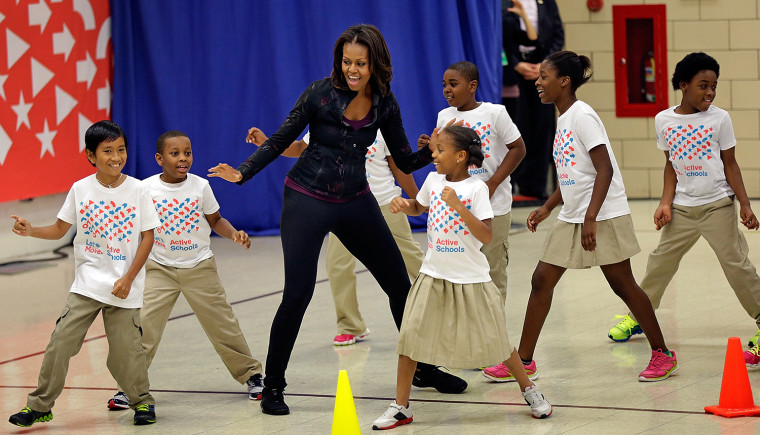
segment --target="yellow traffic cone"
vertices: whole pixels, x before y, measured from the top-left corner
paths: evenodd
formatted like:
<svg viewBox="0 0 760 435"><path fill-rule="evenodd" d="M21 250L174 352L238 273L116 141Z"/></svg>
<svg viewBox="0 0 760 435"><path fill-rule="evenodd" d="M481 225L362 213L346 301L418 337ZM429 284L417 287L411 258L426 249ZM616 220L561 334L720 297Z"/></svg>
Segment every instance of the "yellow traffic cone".
<svg viewBox="0 0 760 435"><path fill-rule="evenodd" d="M351 435L356 434L361 435L360 427L346 370L340 370L339 375L335 400L333 421L331 435Z"/></svg>

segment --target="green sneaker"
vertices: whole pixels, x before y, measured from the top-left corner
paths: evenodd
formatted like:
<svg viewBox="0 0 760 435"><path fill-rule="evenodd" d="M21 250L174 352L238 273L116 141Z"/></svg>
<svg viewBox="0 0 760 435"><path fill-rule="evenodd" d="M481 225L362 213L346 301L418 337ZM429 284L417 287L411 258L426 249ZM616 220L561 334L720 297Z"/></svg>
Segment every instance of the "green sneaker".
<svg viewBox="0 0 760 435"><path fill-rule="evenodd" d="M622 320L608 332L608 337L616 342L625 342L629 340L632 335L640 334L643 332L638 323L629 316L616 315L615 319L623 318Z"/></svg>
<svg viewBox="0 0 760 435"><path fill-rule="evenodd" d="M156 418L155 409L154 405L143 404L136 406L133 420L135 425L145 425L152 424L156 422Z"/></svg>
<svg viewBox="0 0 760 435"><path fill-rule="evenodd" d="M760 337L760 330L758 330L755 335L751 338L749 340L748 345L751 349L752 348L758 345L758 340Z"/></svg>
<svg viewBox="0 0 760 435"><path fill-rule="evenodd" d="M53 417L52 411L43 412L35 411L28 407L24 407L21 411L9 417L9 422L20 427L30 427L34 423L51 421Z"/></svg>

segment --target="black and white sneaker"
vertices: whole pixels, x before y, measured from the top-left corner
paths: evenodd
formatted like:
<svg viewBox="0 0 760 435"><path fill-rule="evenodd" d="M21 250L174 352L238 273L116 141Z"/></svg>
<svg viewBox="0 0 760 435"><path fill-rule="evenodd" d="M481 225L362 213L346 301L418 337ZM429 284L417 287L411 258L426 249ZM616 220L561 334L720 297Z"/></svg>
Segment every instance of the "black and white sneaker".
<svg viewBox="0 0 760 435"><path fill-rule="evenodd" d="M383 430L395 428L395 427L407 424L412 423L413 419L413 415L411 411L411 407L405 407L398 405L395 401L390 404L388 408L379 418L374 421L372 428L374 430Z"/></svg>
<svg viewBox="0 0 760 435"><path fill-rule="evenodd" d="M108 400L107 406L109 410L117 411L120 410L124 410L129 409L130 403L128 398L124 392L119 391L112 398Z"/></svg>
<svg viewBox="0 0 760 435"><path fill-rule="evenodd" d="M262 394L263 388L262 375L258 373L252 376L247 380L246 384L249 395L248 398L251 400L262 400Z"/></svg>
<svg viewBox="0 0 760 435"><path fill-rule="evenodd" d="M428 387L432 387L441 393L448 394L458 394L464 392L468 386L467 382L460 378L445 371L441 370L441 367L427 364L418 363L417 367L417 371L415 371L412 384L416 387L421 388Z"/></svg>
<svg viewBox="0 0 760 435"><path fill-rule="evenodd" d="M289 408L284 401L283 391L284 390L266 387L262 391L262 398L260 404L263 413L271 415L285 415L289 414Z"/></svg>

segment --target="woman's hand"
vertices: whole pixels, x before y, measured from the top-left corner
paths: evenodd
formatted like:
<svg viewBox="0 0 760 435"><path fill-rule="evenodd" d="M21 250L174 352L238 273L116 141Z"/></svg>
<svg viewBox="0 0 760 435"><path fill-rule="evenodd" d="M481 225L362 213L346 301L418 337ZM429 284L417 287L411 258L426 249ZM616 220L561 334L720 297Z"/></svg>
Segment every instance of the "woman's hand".
<svg viewBox="0 0 760 435"><path fill-rule="evenodd" d="M246 139L246 143L252 143L260 147L268 138L259 128L255 127L251 127L248 132Z"/></svg>
<svg viewBox="0 0 760 435"><path fill-rule="evenodd" d="M218 177L230 182L236 183L242 180L242 174L238 171L229 165L225 163L221 163L216 166L209 169L208 177Z"/></svg>
<svg viewBox="0 0 760 435"><path fill-rule="evenodd" d="M417 143L418 145L418 149L422 149L430 145L430 138L429 136L425 134L421 134L418 139Z"/></svg>

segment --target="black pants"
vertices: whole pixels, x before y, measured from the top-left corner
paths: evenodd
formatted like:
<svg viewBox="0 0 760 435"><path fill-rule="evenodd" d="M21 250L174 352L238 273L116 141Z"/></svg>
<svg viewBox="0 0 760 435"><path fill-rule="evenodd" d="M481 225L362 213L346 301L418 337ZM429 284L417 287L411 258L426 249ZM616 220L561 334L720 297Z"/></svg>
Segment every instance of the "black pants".
<svg viewBox="0 0 760 435"><path fill-rule="evenodd" d="M518 186L521 194L529 196L546 196L547 184L547 176L552 160L553 141L556 128L555 108L553 104L543 104L538 96L534 80L529 80L519 77L520 95L518 101L516 124L526 145L526 156L514 172L512 176L512 183Z"/></svg>
<svg viewBox="0 0 760 435"><path fill-rule="evenodd" d="M319 200L286 187L284 191L281 221L281 236L284 259L285 280L283 297L272 324L265 370L265 383L267 387L281 389L286 386L285 373L305 312L313 295L316 279L320 251L326 235L332 231L350 252L367 268L388 296L391 310L396 326L400 328L407 296L411 286L401 254L385 221L373 194L366 194L348 203L331 203Z"/></svg>

